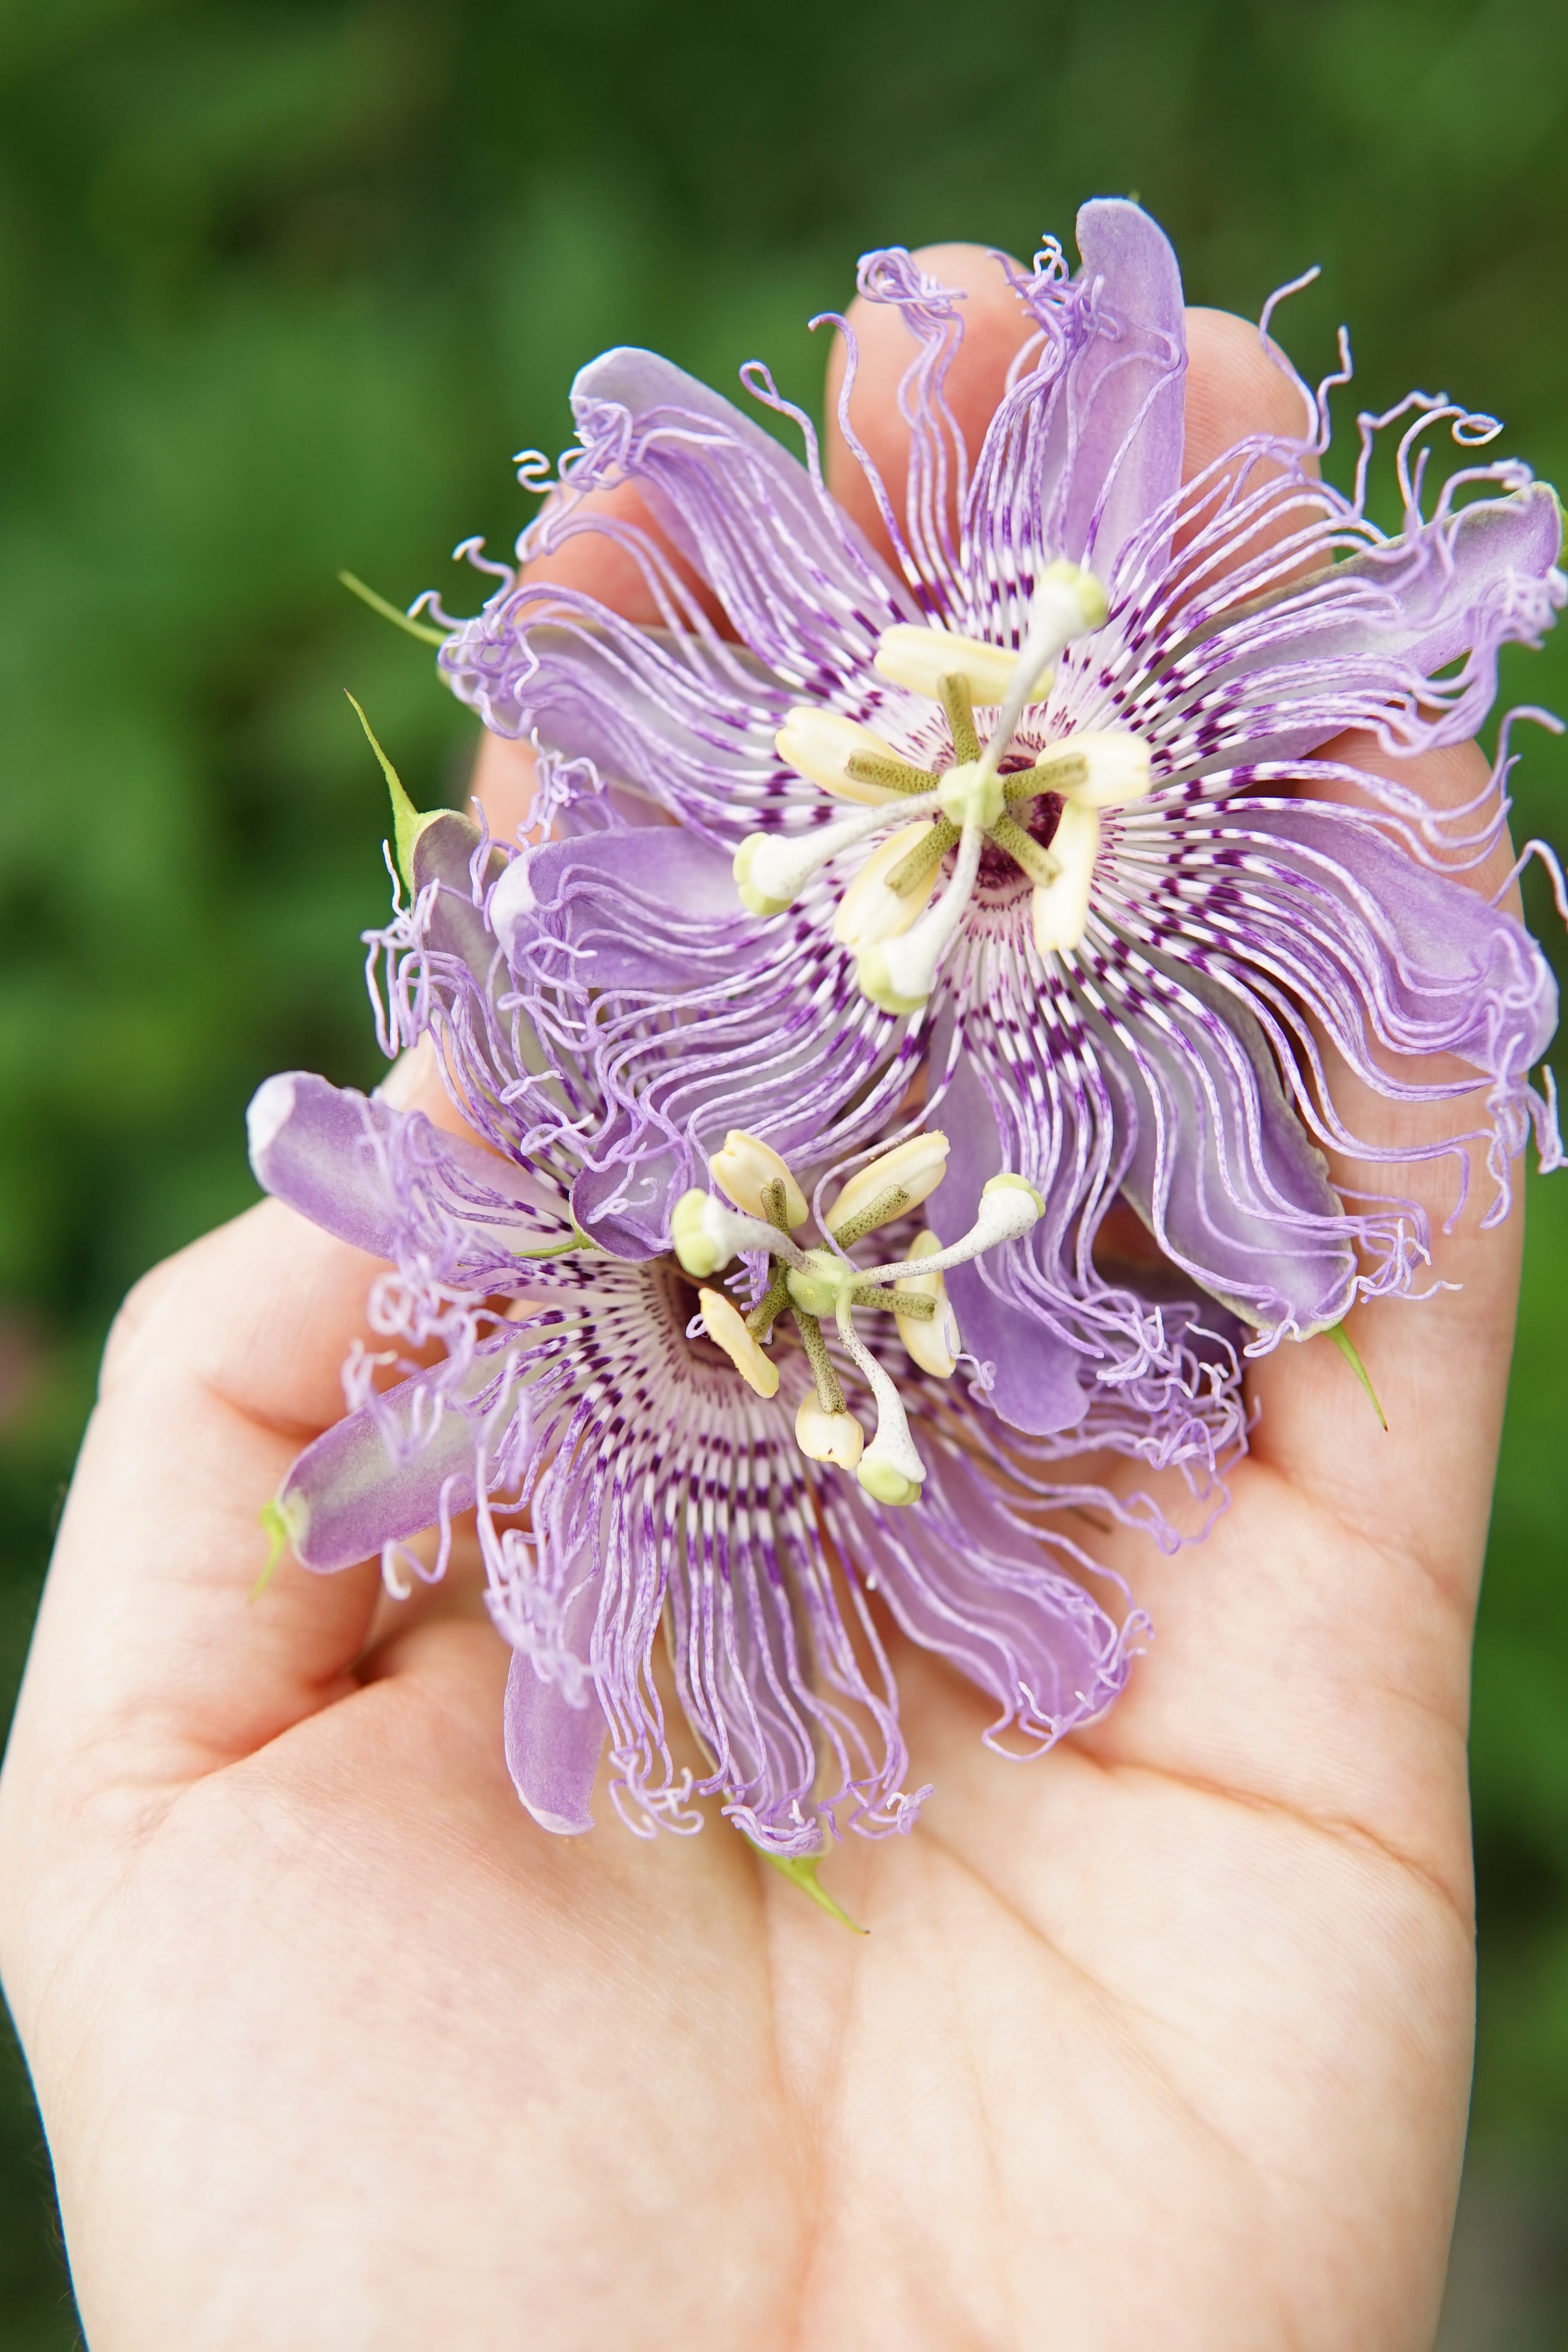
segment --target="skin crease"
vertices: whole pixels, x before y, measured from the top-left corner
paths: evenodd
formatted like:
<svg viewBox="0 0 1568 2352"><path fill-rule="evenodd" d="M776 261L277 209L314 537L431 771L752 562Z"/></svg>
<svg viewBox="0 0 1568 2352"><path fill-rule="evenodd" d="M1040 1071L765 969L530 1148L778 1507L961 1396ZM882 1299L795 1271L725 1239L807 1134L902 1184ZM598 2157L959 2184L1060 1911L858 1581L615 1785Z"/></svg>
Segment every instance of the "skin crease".
<svg viewBox="0 0 1568 2352"><path fill-rule="evenodd" d="M342 1412L337 1367L360 1321L372 1263L268 1202L149 1276L122 1311L60 1535L0 1791L0 1958L48 2127L72 2266L92 2352L289 2347L796 2352L1415 2352L1434 2331L1461 2154L1472 2044L1473 1938L1465 1752L1469 1643L1511 1339L1521 1222L1480 1234L1483 1185L1435 1267L1463 1292L1358 1309L1351 1327L1394 1427L1387 1437L1331 1345L1285 1346L1248 1376L1262 1415L1230 1509L1204 1548L1164 1561L1129 1538L1115 1556L1159 1632L1113 1715L1037 1766L1011 1768L979 1745L988 1710L943 1664L894 1642L916 1785L938 1785L912 1837L836 1852L825 1876L869 1936L844 1934L715 1822L698 1840L634 1841L599 1792L595 1836L552 1840L517 1806L500 1756L504 1649L474 1610L471 1581L400 1614L379 1603L374 1568L319 1580L287 1565L254 1608L258 1509L300 1445ZM1191 312L1190 461L1261 421L1295 430L1299 406L1241 320ZM955 400L973 446L1020 331L996 268L974 248L946 247L925 265L973 290ZM865 318L859 426L900 475L892 384L909 350L894 318ZM498 830L525 807L524 763L488 743L483 784ZM1452 1170L1415 1165L1369 1180L1449 1206ZM1429 762L1426 788L1447 801L1474 790L1478 753ZM1372 1101L1365 1131L1403 1145L1426 1130ZM871 530L858 479L831 443L834 484Z"/></svg>

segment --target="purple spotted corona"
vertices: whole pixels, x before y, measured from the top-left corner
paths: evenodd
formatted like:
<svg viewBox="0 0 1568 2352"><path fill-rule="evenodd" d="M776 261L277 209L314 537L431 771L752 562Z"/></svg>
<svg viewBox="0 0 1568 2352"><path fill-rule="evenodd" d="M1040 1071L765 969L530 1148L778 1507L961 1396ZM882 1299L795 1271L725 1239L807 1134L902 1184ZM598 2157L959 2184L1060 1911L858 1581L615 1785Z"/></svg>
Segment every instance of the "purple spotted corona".
<svg viewBox="0 0 1568 2352"><path fill-rule="evenodd" d="M545 1074L487 916L511 868L463 818L416 821L398 822L414 900L378 940L394 1045L429 1034L457 1099L492 1148L438 1130L426 1118L296 1073L268 1081L250 1108L252 1160L263 1185L341 1236L392 1262L373 1293L372 1326L389 1344L350 1360L350 1413L299 1459L272 1508L273 1526L306 1566L325 1571L381 1553L390 1583L441 1570L454 1517L475 1507L491 1616L512 1647L504 1738L520 1794L544 1827L568 1834L591 1826L590 1792L606 1743L616 1804L634 1829L697 1828L708 1795L770 1856L799 1865L847 1827L873 1836L909 1829L925 1791L908 1788L894 1679L873 1591L903 1634L949 1658L995 1706L989 1739L1006 1753L1033 1754L1105 1708L1121 1687L1144 1621L1081 1546L1082 1528L1111 1520L1177 1541L1152 1502L1050 1471L1067 1444L1018 1437L962 1382L945 1276L1027 1233L1041 1205L1029 1185L1003 1172L986 1183L967 1233L942 1245L918 1221L942 1186L948 1141L931 1128L863 1161L813 1214L794 1167L752 1133L735 1130L713 1159L711 1189L689 1188L668 1215L672 1248L616 1254L587 1237L571 1210L580 1127L592 1133L603 1114L588 1075ZM653 1667L661 1637L703 1766L677 1767ZM1184 1451L1202 1454L1236 1401L1216 1371L1217 1402ZM1135 1452L1123 1421L1095 1412L1086 1440ZM441 1532L435 1563L408 1547L426 1528Z"/></svg>
<svg viewBox="0 0 1568 2352"><path fill-rule="evenodd" d="M1108 1402L1192 1391L1205 1314L1260 1349L1337 1327L1357 1297L1409 1290L1428 1247L1423 1210L1394 1196L1339 1197L1325 1152L1388 1158L1355 1132L1342 1078L1411 1102L1455 1099L1454 1132L1423 1150L1485 1160L1497 1217L1532 1118L1543 1161L1561 1157L1552 1102L1530 1084L1556 1018L1549 969L1520 922L1464 883L1503 824L1505 756L1486 797L1440 815L1398 763L1472 734L1494 700L1498 648L1537 640L1564 599L1557 499L1516 462L1472 459L1496 425L1425 394L1364 419L1352 495L1318 478L1338 374L1312 393L1259 332L1301 397L1300 435L1248 437L1183 484L1184 323L1178 268L1163 233L1131 203L1093 202L1079 214L1077 276L1053 244L1011 281L1028 331L980 450L967 449L944 395L963 304L893 249L861 264L861 294L898 310L912 341L900 403L911 432L907 490L896 503L853 429L854 337L838 414L897 557L889 567L826 492L811 425L753 364L747 388L805 436L805 463L727 402L647 352L614 350L582 371L573 394L580 443L519 555L546 556L583 531L608 532L638 564L661 621L638 626L584 593L510 572L476 619L451 626L441 667L489 728L538 747L548 840L512 864L492 912L546 1069L595 1071L603 1114L579 1119L578 1223L615 1246L666 1247L669 1206L738 1121L787 1151L811 1139L826 1161L938 1118L955 1144L931 1225L943 1244L969 1227L988 1177L1016 1171L1046 1202L1027 1240L955 1271L952 1294L999 1413L1028 1433L1064 1432ZM1369 513L1370 468L1388 446L1403 511L1391 535ZM635 484L656 532L586 495ZM1360 764L1339 738L1374 746L1393 779ZM1427 452L1443 437L1456 456L1435 488Z"/></svg>

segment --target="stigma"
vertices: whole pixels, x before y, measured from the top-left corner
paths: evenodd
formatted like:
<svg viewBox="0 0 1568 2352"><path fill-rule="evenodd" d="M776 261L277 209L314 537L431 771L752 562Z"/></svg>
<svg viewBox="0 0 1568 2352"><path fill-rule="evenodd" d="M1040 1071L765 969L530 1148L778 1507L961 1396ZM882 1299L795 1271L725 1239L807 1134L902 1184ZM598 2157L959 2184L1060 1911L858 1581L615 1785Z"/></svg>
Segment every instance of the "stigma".
<svg viewBox="0 0 1568 2352"><path fill-rule="evenodd" d="M752 834L736 852L735 875L742 903L759 917L782 913L831 859L867 848L834 917L833 937L854 954L861 992L887 1013L914 1013L929 1000L942 960L964 920L988 847L1012 864L1030 886L1032 937L1041 955L1067 953L1081 944L1089 919L1094 868L1101 846L1100 812L1139 801L1152 787L1150 747L1141 736L1121 728L1086 731L1022 747L1016 740L1025 713L1048 698L1059 653L1105 619L1106 593L1090 572L1067 562L1051 565L1037 585L1026 643L1016 652L935 627L899 625L882 634L873 662L881 678L943 706L952 751L945 766L921 766L868 728L835 712L804 706L790 710L775 740L781 759L854 814L799 834ZM984 743L975 717L977 707L995 714Z"/></svg>
<svg viewBox="0 0 1568 2352"><path fill-rule="evenodd" d="M882 1504L905 1505L917 1500L925 1474L897 1382L855 1326L857 1311L889 1313L907 1355L919 1370L940 1380L952 1377L962 1345L943 1280L945 1271L1028 1232L1044 1210L1040 1195L1021 1178L1000 1174L985 1183L970 1232L947 1247L924 1230L901 1259L865 1265L848 1253L878 1229L919 1209L943 1180L950 1144L940 1131L922 1132L875 1158L848 1180L822 1216L823 1244L807 1246L795 1236L809 1216L804 1193L783 1159L760 1139L734 1129L710 1165L722 1197L691 1189L676 1203L670 1224L674 1252L687 1274L703 1284L734 1258L761 1255L768 1268L763 1295L745 1314L721 1289L700 1287L698 1303L703 1329L756 1395L772 1400L780 1389L779 1370L768 1349L784 1318L793 1323L810 1367L813 1384L795 1415L795 1440L806 1456L852 1471L862 1488ZM849 1405L823 1326L827 1325L868 1391L876 1416L871 1440Z"/></svg>

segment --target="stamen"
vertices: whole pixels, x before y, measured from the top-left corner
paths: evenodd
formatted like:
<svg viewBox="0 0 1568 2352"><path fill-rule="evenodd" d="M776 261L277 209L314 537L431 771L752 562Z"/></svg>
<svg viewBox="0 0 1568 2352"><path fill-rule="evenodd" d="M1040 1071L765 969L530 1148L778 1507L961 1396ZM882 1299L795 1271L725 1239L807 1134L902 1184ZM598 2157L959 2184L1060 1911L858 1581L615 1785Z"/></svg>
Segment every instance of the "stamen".
<svg viewBox="0 0 1568 2352"><path fill-rule="evenodd" d="M977 761L980 755L980 745L974 724L972 703L962 677L950 675L942 679L942 697L949 721L956 762L962 764Z"/></svg>
<svg viewBox="0 0 1568 2352"><path fill-rule="evenodd" d="M1008 748L1025 707L1040 697L1027 684L1043 664L1053 661L1072 639L1101 625L1107 613L1107 600L1103 587L1090 572L1068 562L1059 561L1048 566L1035 587L1030 629L1016 659L1013 680L999 710L997 722L985 749L984 763L993 772Z"/></svg>
<svg viewBox="0 0 1568 2352"><path fill-rule="evenodd" d="M919 876L895 891L890 876L905 874L939 829L928 820L921 820L900 827L872 851L845 893L833 923L833 937L842 945L857 950L904 931L918 919L934 887L941 853L931 856L921 890Z"/></svg>
<svg viewBox="0 0 1568 2352"><path fill-rule="evenodd" d="M1124 805L1146 796L1152 785L1149 743L1131 730L1095 730L1069 738L1038 755L1035 773L1044 778L1044 788L1060 793L1065 798L1096 809ZM1081 763L1081 773L1058 774L1075 763Z"/></svg>
<svg viewBox="0 0 1568 2352"><path fill-rule="evenodd" d="M923 837L892 869L887 877L887 888L901 900L911 902L917 911L928 897L942 857L961 839L962 828L945 816L921 829Z"/></svg>
<svg viewBox="0 0 1568 2352"><path fill-rule="evenodd" d="M805 1223L810 1213L806 1201L786 1163L768 1144L744 1130L734 1129L728 1132L722 1149L710 1161L710 1174L734 1206L753 1216L772 1219L764 1193L775 1183L784 1187L785 1225L791 1229Z"/></svg>
<svg viewBox="0 0 1568 2352"><path fill-rule="evenodd" d="M875 772L887 765L900 771L906 765L879 736L843 715L809 706L791 708L774 739L778 756L795 772L835 797L868 804L882 802L901 789L900 785L875 781ZM873 773L857 772L853 764L858 757Z"/></svg>
<svg viewBox="0 0 1568 2352"><path fill-rule="evenodd" d="M794 1311L794 1318L813 1371L817 1402L825 1417L835 1417L846 1412L844 1394L822 1336L818 1319L796 1305Z"/></svg>
<svg viewBox="0 0 1568 2352"><path fill-rule="evenodd" d="M759 1346L733 1303L722 1294L704 1287L698 1294L704 1328L710 1339L727 1354L742 1378L763 1398L771 1398L778 1391L779 1371Z"/></svg>
<svg viewBox="0 0 1568 2352"><path fill-rule="evenodd" d="M945 700L945 683L954 681L971 705L995 706L1004 700L1013 682L1018 656L1013 650L941 629L916 625L895 625L881 635L873 666L888 681L936 700ZM1029 700L1042 700L1049 693L1054 674L1037 663Z"/></svg>
<svg viewBox="0 0 1568 2352"><path fill-rule="evenodd" d="M948 1299L942 1272L930 1268L899 1279L894 1287L899 1296L930 1309L928 1318L895 1309L898 1331L907 1352L919 1367L936 1378L948 1379L952 1375L961 1344L958 1328ZM938 1237L927 1230L917 1237L907 1262L912 1267L941 1252Z"/></svg>
<svg viewBox="0 0 1568 2352"><path fill-rule="evenodd" d="M1093 870L1100 842L1100 821L1096 809L1079 801L1067 800L1050 846L1059 869L1048 883L1037 886L1033 895L1032 918L1035 943L1042 954L1069 950L1079 946L1087 927Z"/></svg>
<svg viewBox="0 0 1568 2352"><path fill-rule="evenodd" d="M973 817L964 826L953 873L941 898L907 933L864 950L858 958L857 979L863 993L884 1012L904 1015L921 1011L931 995L938 966L959 927L978 874L984 831Z"/></svg>
<svg viewBox="0 0 1568 2352"><path fill-rule="evenodd" d="M1059 869L1058 862L1050 850L1037 841L1011 816L1002 815L990 829L990 838L1014 860L1032 881L1043 887L1052 881Z"/></svg>
<svg viewBox="0 0 1568 2352"><path fill-rule="evenodd" d="M894 1312L895 1316L902 1311L917 1320L929 1321L934 1317L935 1301L930 1297L917 1296L900 1300L898 1290L875 1282L856 1283L851 1292L851 1305L856 1307Z"/></svg>
<svg viewBox="0 0 1568 2352"><path fill-rule="evenodd" d="M788 1269L781 1264L775 1264L771 1286L761 1301L743 1318L747 1330L760 1342L766 1338L778 1316L791 1304L788 1284Z"/></svg>
<svg viewBox="0 0 1568 2352"><path fill-rule="evenodd" d="M982 1192L973 1225L958 1242L944 1248L936 1245L923 1255L923 1270L929 1274L941 1274L1006 1242L1023 1237L1045 1212L1044 1197L1021 1176L1002 1173L988 1180ZM890 1264L862 1270L861 1280L883 1280L902 1276L904 1265Z"/></svg>
<svg viewBox="0 0 1568 2352"><path fill-rule="evenodd" d="M848 1410L826 1411L815 1393L803 1398L795 1417L795 1433L802 1453L809 1459L833 1463L847 1470L855 1470L862 1456L865 1441L861 1424Z"/></svg>
<svg viewBox="0 0 1568 2352"><path fill-rule="evenodd" d="M767 916L784 912L815 873L833 856L882 830L889 821L889 810L884 803L856 817L792 835L755 833L743 839L735 855L733 870L742 903L754 915ZM931 793L904 799L901 809L909 815L935 812L937 802L934 787Z"/></svg>
<svg viewBox="0 0 1568 2352"><path fill-rule="evenodd" d="M899 1205L876 1217L874 1223L923 1203L943 1181L950 1147L948 1137L940 1130L928 1130L876 1157L849 1179L828 1209L824 1221L826 1230L841 1246L847 1245L847 1230L854 1222L858 1234L873 1229L872 1224L859 1223L863 1213L880 1202L881 1196L896 1192L902 1196Z"/></svg>

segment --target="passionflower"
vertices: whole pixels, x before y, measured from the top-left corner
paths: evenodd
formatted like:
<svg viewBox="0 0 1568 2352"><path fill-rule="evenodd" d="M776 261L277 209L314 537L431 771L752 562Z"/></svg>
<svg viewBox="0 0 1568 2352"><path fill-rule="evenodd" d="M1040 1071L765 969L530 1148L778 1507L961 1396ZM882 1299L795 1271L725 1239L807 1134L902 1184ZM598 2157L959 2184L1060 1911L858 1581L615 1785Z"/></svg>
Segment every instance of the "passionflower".
<svg viewBox="0 0 1568 2352"><path fill-rule="evenodd" d="M1253 435L1183 483L1184 310L1175 257L1134 204L1093 202L1079 215L1079 274L1048 244L1026 273L1003 261L1030 331L980 450L967 449L942 392L963 331L962 302L893 248L862 261L861 294L900 313L915 353L900 394L911 454L900 505L854 435L854 335L838 417L876 498L897 562L890 570L826 490L812 427L753 362L747 389L805 436L804 465L729 403L647 352L614 350L581 372L572 394L579 440L519 556L548 555L581 531L608 530L640 567L661 622L638 626L583 593L512 574L443 647L441 667L491 729L538 746L550 839L508 869L491 908L518 1002L555 1077L591 1066L605 1106L576 1213L665 1244L647 1216L734 1118L789 1150L795 1137L751 1112L769 1102L831 1154L884 1137L911 1098L955 1139L934 1230L943 1244L968 1228L990 1176L1016 1172L1047 1203L1026 1243L953 1273L952 1295L1003 1414L1028 1431L1067 1428L1102 1388L1191 1381L1201 1291L1250 1331L1253 1350L1336 1327L1358 1296L1408 1291L1428 1248L1425 1211L1400 1197L1341 1200L1324 1152L1392 1159L1357 1132L1334 1069L1386 1097L1456 1103L1454 1132L1419 1150L1486 1159L1497 1218L1531 1121L1545 1160L1561 1153L1552 1105L1529 1081L1556 1020L1550 971L1520 922L1463 884L1503 824L1505 752L1488 798L1447 817L1352 756L1357 740L1399 761L1470 736L1493 703L1500 646L1537 641L1564 600L1557 499L1514 459L1467 462L1496 423L1420 394L1370 419L1349 495L1318 478L1338 373L1312 392L1259 333L1301 394L1300 436ZM1382 530L1368 506L1372 464L1384 435L1394 438L1399 527ZM584 502L595 488L637 484L658 536ZM1151 1236L1147 1278L1116 1262L1129 1218ZM1433 496L1428 453L1444 431L1459 456Z"/></svg>
<svg viewBox="0 0 1568 2352"><path fill-rule="evenodd" d="M475 1507L490 1612L513 1649L505 1707L505 1752L523 1801L545 1829L570 1835L592 1827L591 1790L607 1742L616 1806L634 1830L697 1829L707 1795L770 1857L798 1863L849 1827L872 1837L910 1829L925 1790L909 1789L894 1675L874 1593L904 1635L949 1659L996 1707L985 1739L1006 1754L1036 1755L1116 1697L1146 1622L1072 1534L1069 1515L1097 1509L1172 1548L1177 1539L1152 1502L1051 1473L1052 1446L1008 1433L952 1379L958 1340L942 1288L946 1270L1028 1227L1038 1202L1025 1184L995 1181L965 1243L942 1249L911 1222L941 1181L946 1145L929 1134L866 1164L834 1200L820 1246L800 1245L806 1200L789 1166L754 1136L735 1132L714 1162L718 1189L679 1204L677 1251L631 1260L598 1249L574 1223L561 1177L438 1130L423 1116L295 1072L268 1081L250 1106L251 1158L261 1183L329 1230L391 1262L373 1292L371 1323L388 1347L354 1352L346 1371L352 1410L295 1462L268 1515L304 1566L325 1572L379 1553L393 1590L444 1570L454 1516ZM661 1637L702 1768L676 1764L654 1666ZM888 1263L856 1265L847 1253L874 1233L900 1236ZM759 1277L749 1308L717 1279L737 1257ZM442 1535L434 1562L408 1546L430 1528ZM856 1328L863 1316L889 1327L874 1347ZM776 1345L786 1309L802 1344Z"/></svg>

